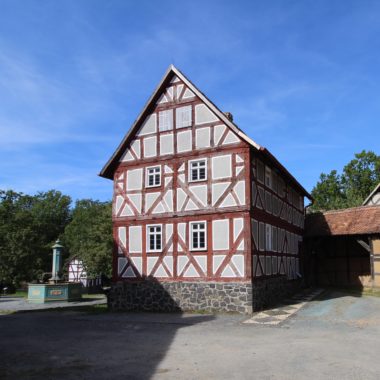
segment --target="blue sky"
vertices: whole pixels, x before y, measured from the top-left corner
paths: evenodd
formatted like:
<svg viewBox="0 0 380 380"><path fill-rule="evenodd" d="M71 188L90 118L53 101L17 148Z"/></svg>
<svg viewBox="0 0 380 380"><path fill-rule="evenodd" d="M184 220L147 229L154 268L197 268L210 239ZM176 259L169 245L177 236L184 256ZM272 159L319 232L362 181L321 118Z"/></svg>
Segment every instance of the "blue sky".
<svg viewBox="0 0 380 380"><path fill-rule="evenodd" d="M341 168L363 149L380 152L380 2L376 1L163 1L122 1L72 0L58 1L0 0L0 189L11 189L31 194L52 189L59 190L75 199L88 198L107 200L112 197L112 182L97 175L137 116L169 65L173 63L221 109L232 113L235 121L251 138L268 148L310 192L321 173Z"/></svg>

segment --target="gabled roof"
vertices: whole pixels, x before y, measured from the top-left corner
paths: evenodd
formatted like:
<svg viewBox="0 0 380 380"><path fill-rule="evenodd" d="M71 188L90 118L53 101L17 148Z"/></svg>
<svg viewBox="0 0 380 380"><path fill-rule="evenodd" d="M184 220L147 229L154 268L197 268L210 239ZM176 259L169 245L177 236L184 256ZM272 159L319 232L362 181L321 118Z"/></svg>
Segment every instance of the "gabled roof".
<svg viewBox="0 0 380 380"><path fill-rule="evenodd" d="M380 232L380 206L361 206L352 208L331 211L320 213L310 214L306 216L305 225L305 236L311 237L316 236L352 235L375 234Z"/></svg>
<svg viewBox="0 0 380 380"><path fill-rule="evenodd" d="M211 101L179 70L174 65L170 65L157 87L146 103L143 109L123 139L114 153L102 169L99 175L106 178L113 179L113 173L120 159L131 140L140 127L140 125L156 105L161 93L169 84L172 78L176 76L187 85L191 91L195 93L197 97L201 100L234 132L256 150L262 152L264 156L282 171L289 180L307 197L311 200L311 196L287 170L265 147L261 146L250 138L234 123Z"/></svg>
<svg viewBox="0 0 380 380"><path fill-rule="evenodd" d="M380 182L379 182L372 192L369 195L364 201L362 204L362 205L366 205L368 202L373 196L373 195L379 191L380 191Z"/></svg>

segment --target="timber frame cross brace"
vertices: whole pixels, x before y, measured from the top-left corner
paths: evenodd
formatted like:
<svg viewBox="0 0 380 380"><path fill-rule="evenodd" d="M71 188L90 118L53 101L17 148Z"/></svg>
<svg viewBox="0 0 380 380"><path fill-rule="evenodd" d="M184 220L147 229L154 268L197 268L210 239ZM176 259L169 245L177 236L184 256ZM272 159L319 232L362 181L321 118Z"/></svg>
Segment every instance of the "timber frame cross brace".
<svg viewBox="0 0 380 380"><path fill-rule="evenodd" d="M360 239L357 239L358 244L359 244L370 253L371 253L371 249L369 245L370 244L368 244L364 241Z"/></svg>

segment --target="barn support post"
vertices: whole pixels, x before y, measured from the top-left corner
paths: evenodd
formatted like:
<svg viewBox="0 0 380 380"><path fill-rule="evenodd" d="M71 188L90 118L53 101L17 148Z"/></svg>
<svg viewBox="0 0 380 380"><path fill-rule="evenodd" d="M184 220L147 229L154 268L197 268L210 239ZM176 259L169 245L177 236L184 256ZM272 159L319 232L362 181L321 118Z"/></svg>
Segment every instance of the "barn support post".
<svg viewBox="0 0 380 380"><path fill-rule="evenodd" d="M348 236L344 236L344 247L346 259L347 269L346 273L347 275L347 284L350 285L350 266L349 251L348 246L349 240L348 242L349 238Z"/></svg>
<svg viewBox="0 0 380 380"><path fill-rule="evenodd" d="M372 287L380 287L380 235L375 235L377 236L371 236L369 240L370 240L370 260L372 280Z"/></svg>

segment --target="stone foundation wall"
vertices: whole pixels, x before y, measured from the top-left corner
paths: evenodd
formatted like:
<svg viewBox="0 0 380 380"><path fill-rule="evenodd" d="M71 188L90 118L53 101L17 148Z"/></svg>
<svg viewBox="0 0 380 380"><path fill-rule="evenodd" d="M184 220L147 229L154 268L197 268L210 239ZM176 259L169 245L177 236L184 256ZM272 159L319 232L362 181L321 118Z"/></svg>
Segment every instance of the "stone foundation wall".
<svg viewBox="0 0 380 380"><path fill-rule="evenodd" d="M113 284L108 294L108 306L113 310L168 311L186 311L195 310L212 312L216 311L227 312L252 313L252 287L250 283L226 283L192 282L160 282L152 280L146 280L139 282L121 282Z"/></svg>
<svg viewBox="0 0 380 380"><path fill-rule="evenodd" d="M178 311L235 312L248 314L266 307L291 294L296 286L282 277L278 277L247 283L178 282L160 282L151 278L140 282L121 282L113 284L107 296L109 309L114 310L137 311L163 311L167 312Z"/></svg>
<svg viewBox="0 0 380 380"><path fill-rule="evenodd" d="M289 281L285 276L278 277L257 279L256 278L252 285L252 307L254 311L261 310L269 307L285 299L300 290L302 285L300 280L295 280Z"/></svg>

